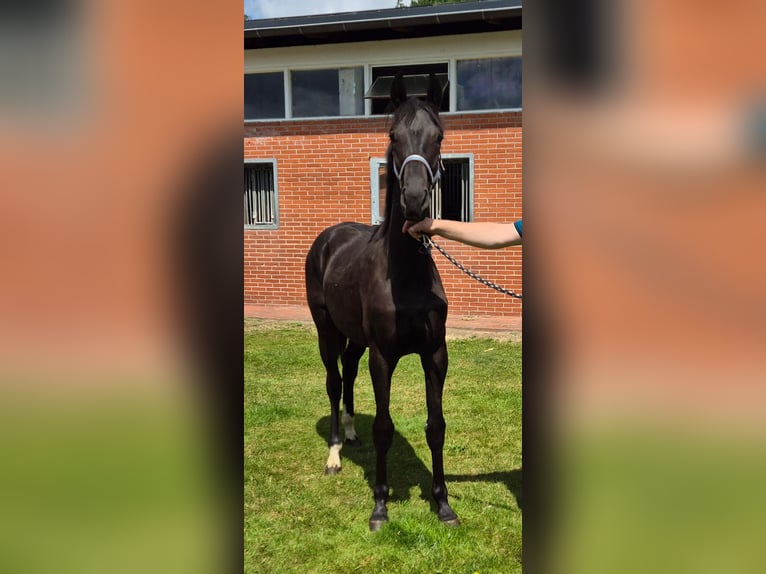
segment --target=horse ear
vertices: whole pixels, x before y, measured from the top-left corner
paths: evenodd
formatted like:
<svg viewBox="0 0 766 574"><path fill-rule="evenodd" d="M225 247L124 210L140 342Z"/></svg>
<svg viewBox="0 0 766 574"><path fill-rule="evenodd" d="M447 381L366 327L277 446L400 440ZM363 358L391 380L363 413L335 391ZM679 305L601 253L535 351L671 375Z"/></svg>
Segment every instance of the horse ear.
<svg viewBox="0 0 766 574"><path fill-rule="evenodd" d="M426 101L434 105L438 109L440 109L444 94L448 86L449 82L442 86L440 81L435 74L431 73L429 76L429 84L427 92Z"/></svg>
<svg viewBox="0 0 766 574"><path fill-rule="evenodd" d="M407 100L407 93L405 84L402 73L398 71L391 85L390 98L394 108L395 109Z"/></svg>

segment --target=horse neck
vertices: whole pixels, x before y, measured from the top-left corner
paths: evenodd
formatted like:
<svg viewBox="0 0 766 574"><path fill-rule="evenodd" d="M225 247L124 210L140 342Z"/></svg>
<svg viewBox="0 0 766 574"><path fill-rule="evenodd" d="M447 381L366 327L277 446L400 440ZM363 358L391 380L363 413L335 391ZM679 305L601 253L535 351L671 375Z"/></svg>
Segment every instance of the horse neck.
<svg viewBox="0 0 766 574"><path fill-rule="evenodd" d="M388 164L386 181L387 185L385 216L381 229L387 251L391 260L403 265L422 264L421 245L408 234L401 231L406 219L399 207L401 191L398 180L393 173L391 152L387 157Z"/></svg>

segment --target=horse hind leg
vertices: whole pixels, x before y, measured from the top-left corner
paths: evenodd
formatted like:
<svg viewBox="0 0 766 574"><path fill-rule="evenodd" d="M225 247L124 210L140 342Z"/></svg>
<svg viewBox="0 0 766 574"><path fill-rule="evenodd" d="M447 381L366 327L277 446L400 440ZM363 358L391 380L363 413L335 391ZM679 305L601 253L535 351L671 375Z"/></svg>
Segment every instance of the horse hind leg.
<svg viewBox="0 0 766 574"><path fill-rule="evenodd" d="M350 341L346 349L341 356L343 388L343 411L341 419L344 428L345 440L345 444L356 446L362 445L355 430L354 421L354 385L358 370L359 361L364 353L366 348Z"/></svg>
<svg viewBox="0 0 766 574"><path fill-rule="evenodd" d="M330 432L328 441L329 451L327 462L325 468L325 474L331 475L339 473L341 469L340 453L342 446L339 430L339 411L342 388L342 381L338 366L338 359L346 343L345 337L333 327L324 329L319 334L319 344L321 357L326 370L326 389L331 409Z"/></svg>

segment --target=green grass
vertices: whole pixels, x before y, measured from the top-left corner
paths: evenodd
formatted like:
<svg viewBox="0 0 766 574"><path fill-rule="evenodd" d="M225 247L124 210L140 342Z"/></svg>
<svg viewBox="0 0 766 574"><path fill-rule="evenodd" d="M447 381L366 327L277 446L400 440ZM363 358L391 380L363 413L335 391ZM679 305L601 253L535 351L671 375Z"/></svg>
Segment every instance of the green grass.
<svg viewBox="0 0 766 574"><path fill-rule="evenodd" d="M324 476L329 426L329 406L324 383L325 376L313 327L248 321L245 325L245 572L297 572L508 573L521 572L521 344L487 339L467 339L449 341L450 363L443 397L446 422L445 469L451 504L463 523L459 528L447 528L437 520L431 496L431 460L423 429L426 417L423 375L416 355L405 357L398 366L392 382L391 414L397 429L389 455L389 522L378 533L369 533L368 522L373 505L374 459L371 431L374 402L365 353L356 384L356 428L363 446L342 449L343 470L338 476Z"/></svg>

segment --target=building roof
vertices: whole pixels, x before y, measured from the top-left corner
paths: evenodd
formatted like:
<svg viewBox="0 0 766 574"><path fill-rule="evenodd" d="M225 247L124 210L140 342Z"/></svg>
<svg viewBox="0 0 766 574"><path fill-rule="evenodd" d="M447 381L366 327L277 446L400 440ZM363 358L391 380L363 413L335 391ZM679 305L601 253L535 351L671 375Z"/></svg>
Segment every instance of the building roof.
<svg viewBox="0 0 766 574"><path fill-rule="evenodd" d="M244 46L245 50L276 47L395 39L521 29L522 25L522 0L483 0L483 1L416 7L410 7L269 19L249 20L244 22Z"/></svg>

